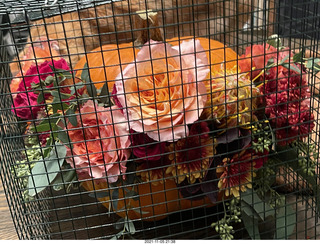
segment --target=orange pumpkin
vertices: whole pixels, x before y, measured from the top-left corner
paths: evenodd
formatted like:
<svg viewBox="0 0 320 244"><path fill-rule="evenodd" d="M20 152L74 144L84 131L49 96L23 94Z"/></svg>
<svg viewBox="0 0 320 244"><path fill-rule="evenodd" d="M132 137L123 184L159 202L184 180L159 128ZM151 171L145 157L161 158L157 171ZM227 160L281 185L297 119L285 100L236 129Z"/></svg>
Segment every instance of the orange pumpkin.
<svg viewBox="0 0 320 244"><path fill-rule="evenodd" d="M122 44L111 44L100 47L93 50L88 54L79 60L75 67L77 71L76 76L80 77L85 64L87 63L89 70L91 79L97 89L101 89L106 81L108 84L109 92L112 91L115 80L117 76L129 63L133 62L135 57L139 50L133 47L133 43L126 43ZM206 52L208 58L211 65L211 72L216 72L225 68L223 64L225 62L227 70L237 65L237 60L238 56L232 49L225 47L225 45L215 40L203 38L197 38ZM167 42L174 46L179 44L180 41L192 39L194 37L183 37L181 38L175 38L167 40Z"/></svg>
<svg viewBox="0 0 320 244"><path fill-rule="evenodd" d="M135 200L131 198L127 198L123 193L125 192L124 188L118 188L119 193L117 207L113 211L119 216L124 218L126 216L132 220L141 219L144 221L154 221L166 218L168 214L197 207L209 207L213 205L207 197L200 200L195 200L193 201L184 199L179 192L174 180L165 180L164 184L153 185L147 182L135 185L138 186L134 189L139 195L139 199ZM98 182L86 181L81 184L88 191L94 191L105 190L109 192L107 184L108 183ZM106 208L111 210L110 197L98 198ZM218 200L221 200L223 194L219 193ZM112 190L110 190L110 194L112 195Z"/></svg>

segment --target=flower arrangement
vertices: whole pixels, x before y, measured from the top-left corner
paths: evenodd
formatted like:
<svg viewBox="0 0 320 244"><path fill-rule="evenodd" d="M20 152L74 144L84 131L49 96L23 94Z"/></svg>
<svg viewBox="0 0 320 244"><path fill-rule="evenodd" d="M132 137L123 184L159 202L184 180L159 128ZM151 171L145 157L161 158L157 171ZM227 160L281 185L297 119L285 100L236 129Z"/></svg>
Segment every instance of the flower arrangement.
<svg viewBox="0 0 320 244"><path fill-rule="evenodd" d="M87 65L78 78L63 58L43 61L28 68L22 80L14 83L12 110L24 126L25 154L13 168L14 174L21 180L25 201L39 196L46 187L51 186L56 190L82 186L97 197L110 210L122 217L123 230L114 238L135 233L133 219L156 220L166 217L168 213L193 207L209 207L219 203L225 205L224 217L211 225L222 239L233 239L232 222L242 222L252 240L260 237L258 227L267 214L277 219L276 237L281 238L292 230L280 218L295 219L293 211L284 211L284 197L272 188L278 167L289 167L309 183L314 193L318 194L315 168L317 156L314 146L310 143L314 122L310 101L311 96L308 84L307 69L319 70L317 60L303 59L302 53L294 54L287 48L280 46L278 38L271 38L266 44L249 46L233 68L212 69L205 50L198 39L186 40L177 45L150 40L138 51L134 61L126 66L117 76L112 91L109 91L107 82L98 90L91 81ZM158 207L152 207L154 199L158 201Z"/></svg>

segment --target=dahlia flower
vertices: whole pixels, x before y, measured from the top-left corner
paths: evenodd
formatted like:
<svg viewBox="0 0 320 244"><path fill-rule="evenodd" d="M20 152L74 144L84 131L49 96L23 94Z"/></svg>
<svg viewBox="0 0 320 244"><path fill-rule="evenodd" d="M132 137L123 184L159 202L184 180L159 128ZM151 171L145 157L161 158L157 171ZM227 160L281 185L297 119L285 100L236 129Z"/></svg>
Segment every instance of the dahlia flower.
<svg viewBox="0 0 320 244"><path fill-rule="evenodd" d="M223 165L217 167L217 175L221 174L220 179L218 183L218 187L220 190L224 190L226 196L230 196L239 197L241 192L245 192L247 188L252 188L252 179L257 175L254 171L256 168L256 162L258 159L259 167L261 167L261 161L257 155L253 155L251 150L244 150L239 153L235 154L232 158L223 158Z"/></svg>
<svg viewBox="0 0 320 244"><path fill-rule="evenodd" d="M215 140L213 139L207 134L208 128L205 122L201 122L200 124L193 124L190 130L190 134L187 138L181 139L175 143L171 143L168 147L168 151L172 153L168 157L171 163L171 165L167 168L166 173L172 175L177 178L178 185L186 179L192 184L198 179L202 179L205 175L210 165L210 161L215 153Z"/></svg>

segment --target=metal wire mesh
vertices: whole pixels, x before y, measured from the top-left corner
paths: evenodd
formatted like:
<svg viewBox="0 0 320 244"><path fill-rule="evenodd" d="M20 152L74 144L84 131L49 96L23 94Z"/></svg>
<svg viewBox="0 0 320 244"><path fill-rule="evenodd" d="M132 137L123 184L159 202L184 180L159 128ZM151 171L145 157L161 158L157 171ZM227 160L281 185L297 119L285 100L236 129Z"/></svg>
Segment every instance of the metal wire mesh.
<svg viewBox="0 0 320 244"><path fill-rule="evenodd" d="M1 177L15 226L20 239L245 239L318 239L319 192L318 188L319 120L318 44L319 2L241 0L225 1L188 0L74 1L30 1L1 1L0 6L0 80L0 136Z"/></svg>

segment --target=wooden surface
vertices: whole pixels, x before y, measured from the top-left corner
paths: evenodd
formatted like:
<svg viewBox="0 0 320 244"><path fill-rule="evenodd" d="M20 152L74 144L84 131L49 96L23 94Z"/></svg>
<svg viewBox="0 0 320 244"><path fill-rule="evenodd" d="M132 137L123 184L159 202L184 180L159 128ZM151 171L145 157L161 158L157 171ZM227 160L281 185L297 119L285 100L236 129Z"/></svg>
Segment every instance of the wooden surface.
<svg viewBox="0 0 320 244"><path fill-rule="evenodd" d="M0 225L0 240L16 240L18 239L13 223L10 212L8 206L3 187L1 181L0 182L0 214L1 218Z"/></svg>

